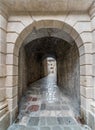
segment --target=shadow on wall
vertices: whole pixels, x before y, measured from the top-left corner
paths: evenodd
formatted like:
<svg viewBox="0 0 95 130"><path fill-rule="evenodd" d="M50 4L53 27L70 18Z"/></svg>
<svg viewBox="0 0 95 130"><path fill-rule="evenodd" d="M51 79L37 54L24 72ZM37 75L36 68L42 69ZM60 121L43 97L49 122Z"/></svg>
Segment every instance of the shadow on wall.
<svg viewBox="0 0 95 130"><path fill-rule="evenodd" d="M61 91L62 89L63 94L67 95L71 100L72 109L73 107L76 115L80 115L80 72L79 59L79 55L78 50L76 44L75 44L67 50L64 54L64 56L60 58L61 59L57 62L58 72L57 70L58 74L58 81L57 81L59 86L60 86Z"/></svg>

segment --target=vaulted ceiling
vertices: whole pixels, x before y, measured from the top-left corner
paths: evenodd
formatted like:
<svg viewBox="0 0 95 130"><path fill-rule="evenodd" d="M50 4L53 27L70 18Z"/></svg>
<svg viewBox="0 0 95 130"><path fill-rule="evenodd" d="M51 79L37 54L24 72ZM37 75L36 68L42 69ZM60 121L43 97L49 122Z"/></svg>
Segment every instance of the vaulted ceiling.
<svg viewBox="0 0 95 130"><path fill-rule="evenodd" d="M57 58L61 58L64 57L65 54L67 50L71 47L73 46L71 45L62 39L53 37L46 37L42 38L39 38L30 42L30 43L25 46L26 53L28 57L31 57L33 53L35 56L36 59L37 57L37 60L42 60L43 58L44 57L48 55L51 56L55 57L57 60Z"/></svg>

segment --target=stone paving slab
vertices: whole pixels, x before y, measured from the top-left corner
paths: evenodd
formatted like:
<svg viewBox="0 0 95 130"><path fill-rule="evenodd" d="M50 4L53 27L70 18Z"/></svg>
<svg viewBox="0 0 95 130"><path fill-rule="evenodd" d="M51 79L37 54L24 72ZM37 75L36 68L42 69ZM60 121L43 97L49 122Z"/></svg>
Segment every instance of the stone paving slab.
<svg viewBox="0 0 95 130"><path fill-rule="evenodd" d="M39 126L46 126L46 118L45 117L41 117L39 121Z"/></svg>
<svg viewBox="0 0 95 130"><path fill-rule="evenodd" d="M84 130L79 126L72 126L72 130Z"/></svg>
<svg viewBox="0 0 95 130"><path fill-rule="evenodd" d="M46 108L46 104L41 104L41 110L45 110Z"/></svg>
<svg viewBox="0 0 95 130"><path fill-rule="evenodd" d="M64 130L59 126L55 126L51 128L53 129L51 130Z"/></svg>
<svg viewBox="0 0 95 130"><path fill-rule="evenodd" d="M50 127L40 127L40 130L51 130Z"/></svg>
<svg viewBox="0 0 95 130"><path fill-rule="evenodd" d="M56 85L54 77L48 77L50 76L43 78L34 83L29 86L29 88L23 96L20 103L19 108L19 114L16 121L7 129L10 130L92 130L88 127L87 129L79 124L78 123L75 119L73 111L70 106L70 100L64 94L63 96L58 86Z"/></svg>
<svg viewBox="0 0 95 130"><path fill-rule="evenodd" d="M38 126L39 121L39 117L31 117L27 125L32 126Z"/></svg>
<svg viewBox="0 0 95 130"><path fill-rule="evenodd" d="M48 105L46 106L46 110L61 110L61 107L60 106Z"/></svg>
<svg viewBox="0 0 95 130"><path fill-rule="evenodd" d="M54 125L58 124L57 118L55 117L47 117L46 120L47 120L47 124L50 125Z"/></svg>
<svg viewBox="0 0 95 130"><path fill-rule="evenodd" d="M62 110L70 110L68 106L66 105L62 105Z"/></svg>
<svg viewBox="0 0 95 130"><path fill-rule="evenodd" d="M63 117L63 123L64 121L63 125L76 125L78 123L71 117Z"/></svg>
<svg viewBox="0 0 95 130"><path fill-rule="evenodd" d="M69 127L64 127L64 130L73 130Z"/></svg>

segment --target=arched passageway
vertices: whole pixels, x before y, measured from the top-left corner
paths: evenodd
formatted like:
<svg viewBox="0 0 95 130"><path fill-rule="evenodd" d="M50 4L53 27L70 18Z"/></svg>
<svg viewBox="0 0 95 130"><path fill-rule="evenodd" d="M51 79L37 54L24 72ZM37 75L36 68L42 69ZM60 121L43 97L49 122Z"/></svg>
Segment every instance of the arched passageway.
<svg viewBox="0 0 95 130"><path fill-rule="evenodd" d="M51 55L55 57L56 58L57 66L57 82L60 87L62 90L64 92L70 96L74 102L73 107L77 109L76 110L79 114L80 110L80 85L79 76L80 72L79 65L79 55L77 47L75 43L72 45L61 39L54 37L42 37L44 38L39 38L35 40L32 41L26 45L22 46L20 50L20 58L19 69L20 76L18 77L20 78L19 83L19 92L23 93L27 87L28 86L32 83L39 79L44 77L46 75L44 71L43 57L44 57L47 55ZM20 95L22 95L21 93Z"/></svg>
<svg viewBox="0 0 95 130"><path fill-rule="evenodd" d="M95 85L94 81L95 77L95 52L95 47L94 43L95 40L93 36L95 32L95 4L94 0L89 0L86 2L83 0L78 1L76 0L71 0L69 3L68 0L62 0L54 2L53 0L49 0L45 2L44 0L37 1L29 0L16 0L15 2L12 0L0 0L0 35L1 33L0 42L0 99L0 127L2 130L6 130L10 124L12 124L18 115L19 105L17 104L21 103L21 99L25 91L31 87L29 87L33 82L37 82L38 79L43 77L45 65L44 66L42 62L44 58L41 58L41 62L38 62L35 57L38 55L32 56L33 61L28 56L28 62L26 62L27 59L26 48L29 44L35 40L48 37L57 38L61 39L61 40L65 41L73 47L68 48L67 54L63 53L65 57L61 59L58 58L58 53L47 54L56 59L57 67L57 84L64 96L68 96L68 98L73 103L69 103L69 105L73 105L71 107L73 111L75 116L81 115L81 119L87 124L94 130L95 128L95 93L94 95ZM73 44L76 44L76 49L79 53L79 56L80 57L76 58L77 55L73 55L77 52L74 53L71 48L74 48ZM76 65L79 61L79 73L76 72L78 66ZM29 64L29 60L34 62ZM27 70L29 66L30 71ZM36 75L36 71L37 72L39 76ZM78 79L79 83L75 81ZM33 67L32 69L31 64Z"/></svg>
<svg viewBox="0 0 95 130"><path fill-rule="evenodd" d="M58 126L59 125L63 124L62 120L66 121L68 125L78 125L75 119L79 117L80 115L80 75L79 58L79 54L77 46L75 42L74 41L69 42L61 38L56 37L52 36L47 36L33 39L33 35L41 34L45 29L39 30L31 33L27 38L27 40L25 40L20 48L19 55L19 85L18 83L19 88L18 89L19 107L18 123L23 126L23 122L24 118L28 121L26 125L27 126L28 124L31 128L35 126L37 128L38 128L38 124L45 118L47 125L43 124L44 126L42 127L50 127L50 129L52 124L51 124L47 121L55 119L54 125L56 125L56 121ZM56 73L49 73L45 71L46 67L50 69L47 65L50 61L48 61L52 59L52 60L56 59L55 65L56 63ZM47 29L50 31L60 31L56 29ZM41 124L40 125L40 129L42 129ZM34 120L35 125L32 121L32 120ZM14 128L16 127L14 126L10 126ZM60 125L58 127L61 129ZM66 33L67 38L68 40L68 37ZM69 40L71 40L70 37Z"/></svg>

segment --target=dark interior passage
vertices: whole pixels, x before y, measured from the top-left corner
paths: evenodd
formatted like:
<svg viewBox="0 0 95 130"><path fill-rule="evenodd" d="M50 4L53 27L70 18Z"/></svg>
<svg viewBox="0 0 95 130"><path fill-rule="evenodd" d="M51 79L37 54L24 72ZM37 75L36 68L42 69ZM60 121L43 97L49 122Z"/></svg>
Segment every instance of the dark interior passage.
<svg viewBox="0 0 95 130"><path fill-rule="evenodd" d="M31 84L32 83L46 76L46 74L44 70L45 66L45 64L43 64L44 59L47 57L54 57L54 58L56 61L56 67L57 73L56 71L57 79L57 84L63 93L64 96L64 94L71 100L71 104L73 111L74 109L75 116L79 116L80 112L80 88L79 71L80 73L79 64L79 53L77 48L76 43L71 44L64 40L60 38L54 37L48 36L50 37L44 37L33 40L27 44L22 46L20 49L19 57L19 97L21 97L23 93L27 90Z"/></svg>
<svg viewBox="0 0 95 130"><path fill-rule="evenodd" d="M80 77L79 61L79 54L78 56L77 46L75 45L73 46L66 51L62 59L59 59L58 63L57 61L58 73L58 81L57 79L58 84L60 87L60 88L64 94L68 96L71 100L71 106L74 106L71 108L74 108L75 114L81 114L79 113L80 111L80 79L79 81Z"/></svg>

